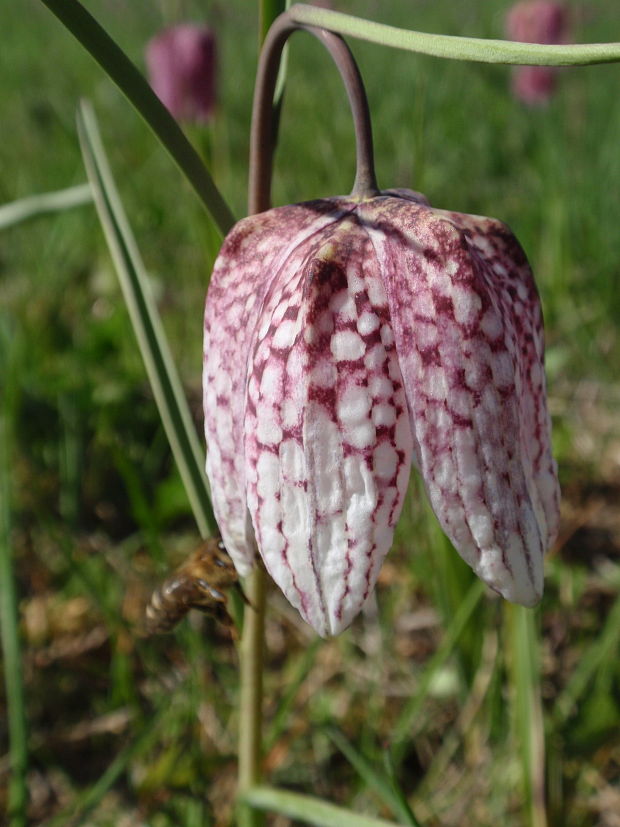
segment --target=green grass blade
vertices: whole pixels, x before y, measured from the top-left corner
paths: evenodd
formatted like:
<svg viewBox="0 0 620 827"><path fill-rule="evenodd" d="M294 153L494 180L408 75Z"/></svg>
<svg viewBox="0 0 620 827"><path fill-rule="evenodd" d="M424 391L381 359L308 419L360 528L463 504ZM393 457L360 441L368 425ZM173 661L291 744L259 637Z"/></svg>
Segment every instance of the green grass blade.
<svg viewBox="0 0 620 827"><path fill-rule="evenodd" d="M167 706L162 706L143 727L139 733L124 747L109 765L98 780L81 794L70 806L70 812L64 811L46 823L47 827L76 827L92 824L88 817L92 813L115 783L126 770L135 757L146 751L158 736L158 728L168 711Z"/></svg>
<svg viewBox="0 0 620 827"><path fill-rule="evenodd" d="M150 291L147 275L111 174L92 108L84 102L78 112L78 128L81 148L98 212L115 266L132 323L163 424L201 535L205 536L218 532L210 503L205 473L203 467L204 458L162 324Z"/></svg>
<svg viewBox="0 0 620 827"><path fill-rule="evenodd" d="M13 393L17 380L13 354L15 349L14 338L8 330L1 329L0 344L5 362L3 369L3 390L0 407L0 627L9 737L10 778L8 788L7 824L11 827L21 827L27 823L26 809L28 798L27 780L28 760L27 730L18 621L18 610L12 559L11 534L11 450L14 416Z"/></svg>
<svg viewBox="0 0 620 827"><path fill-rule="evenodd" d="M137 110L176 163L200 198L224 236L235 222L234 216L215 184L197 152L189 142L176 121L152 90L146 80L127 56L101 26L77 0L41 0L99 64Z"/></svg>
<svg viewBox="0 0 620 827"><path fill-rule="evenodd" d="M564 724L574 711L577 703L582 696L597 671L604 665L614 662L620 645L620 597L618 597L609 611L606 621L596 640L585 650L567 684L556 701L553 717L554 721L557 726Z"/></svg>
<svg viewBox="0 0 620 827"><path fill-rule="evenodd" d="M419 827L419 824L401 792L396 787L393 771L390 778L378 771L376 766L363 755L336 729L328 729L328 735L336 746L340 750L368 787L372 788L381 800L399 819L400 824ZM389 769L394 770L388 755Z"/></svg>
<svg viewBox="0 0 620 827"><path fill-rule="evenodd" d="M259 43L262 44L272 23L280 14L284 12L287 6L287 0L259 0L258 4L259 12Z"/></svg>
<svg viewBox="0 0 620 827"><path fill-rule="evenodd" d="M440 612L443 626L447 627L453 619L476 578L472 570L455 551L451 543L442 530L425 497L423 508L430 546L433 550L433 561L429 582L434 604ZM481 625L485 623L484 604L479 604L460 634L458 649L455 653L460 677L463 684L467 685L477 669L482 639L480 632Z"/></svg>
<svg viewBox="0 0 620 827"><path fill-rule="evenodd" d="M394 822L390 822L377 818L361 815L313 797L265 786L250 787L240 795L240 800L256 809L268 811L285 815L302 823L316 825L323 827L393 827Z"/></svg>
<svg viewBox="0 0 620 827"><path fill-rule="evenodd" d="M410 805L404 792L398 783L392 754L387 747L383 752L384 765L388 781L390 785L395 802L399 808L395 811L399 813L403 824L412 825L412 827L421 827L420 823L417 819Z"/></svg>
<svg viewBox="0 0 620 827"><path fill-rule="evenodd" d="M263 750L266 754L273 748L281 734L288 728L289 713L291 712L297 693L315 662L317 652L321 645L322 641L318 636L300 655L292 673L286 680L286 691L271 721L267 732L263 737Z"/></svg>
<svg viewBox="0 0 620 827"><path fill-rule="evenodd" d="M498 633L494 628L488 627L484 632L481 661L476 674L471 682L471 689L460 705L458 716L453 726L443 735L439 749L435 752L425 775L416 791L416 798L421 801L440 785L451 761L464 741L464 737L485 728L485 724L479 720L483 715L484 703L495 680L499 680L499 672L503 667L499 653Z"/></svg>
<svg viewBox="0 0 620 827"><path fill-rule="evenodd" d="M542 706L540 688L538 638L534 611L506 602L504 606L508 641L508 661L512 686L511 697L513 708L513 727L520 750L524 796L524 823L532 827L547 827L545 799L545 745Z"/></svg>
<svg viewBox="0 0 620 827"><path fill-rule="evenodd" d="M284 97L288 67L289 44L287 42L282 51L273 98L272 151L275 154L279 134L281 114ZM287 10L291 4L291 0L258 0L259 12L259 48L261 47L271 26L278 16Z"/></svg>
<svg viewBox="0 0 620 827"><path fill-rule="evenodd" d="M0 230L4 229L47 213L67 210L92 202L92 192L89 184L82 184L58 191L28 196L0 206Z"/></svg>
<svg viewBox="0 0 620 827"><path fill-rule="evenodd" d="M428 661L421 677L416 691L411 697L400 714L393 730L395 734L393 744L393 751L394 763L398 767L403 759L405 750L412 737L419 715L433 680L440 669L453 652L455 646L484 593L484 587L481 581L476 579L470 587L463 601L456 612L452 621L446 629L443 640L433 655Z"/></svg>

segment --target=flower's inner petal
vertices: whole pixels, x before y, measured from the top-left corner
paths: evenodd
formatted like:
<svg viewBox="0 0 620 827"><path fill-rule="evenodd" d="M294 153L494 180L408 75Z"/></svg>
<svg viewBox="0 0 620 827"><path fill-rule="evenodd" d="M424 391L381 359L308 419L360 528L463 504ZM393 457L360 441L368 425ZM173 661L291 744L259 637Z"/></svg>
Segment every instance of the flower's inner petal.
<svg viewBox="0 0 620 827"><path fill-rule="evenodd" d="M210 283L205 311L204 330L203 391L206 437L208 446L207 469L215 514L226 546L240 574L246 575L251 567L255 547L252 527L247 512L245 490L245 469L243 451L243 426L248 357L262 303L269 286L277 277L284 261L300 263L297 250L313 235L341 215L342 203L335 200L283 207L241 220L226 238L216 262ZM275 241L280 233L288 239L285 243Z"/></svg>
<svg viewBox="0 0 620 827"><path fill-rule="evenodd" d="M498 222L483 218L476 246L458 223L459 216L392 199L377 209L379 199L364 212L383 272L414 431L416 457L436 515L458 551L483 580L510 600L531 606L542 593L542 559L552 518L543 517L540 489L534 482L528 439L538 440L542 455L548 454L548 422L544 428L545 396L534 403L541 429L530 432L533 416L523 420L524 403L520 398L527 372L541 360L533 350L531 364L524 358L521 346L534 329L540 335L540 318L531 275L523 259L516 265L507 254L509 232ZM540 391L540 379L532 390L533 395Z"/></svg>
<svg viewBox="0 0 620 827"><path fill-rule="evenodd" d="M346 627L362 607L374 584L382 561L391 544L394 526L400 512L410 469L412 442L405 396L389 319L387 300L367 236L351 216L317 234L307 246L304 264L287 262L265 300L260 319L249 382L245 422L248 498L260 551L271 574L291 602L321 635L334 634Z"/></svg>

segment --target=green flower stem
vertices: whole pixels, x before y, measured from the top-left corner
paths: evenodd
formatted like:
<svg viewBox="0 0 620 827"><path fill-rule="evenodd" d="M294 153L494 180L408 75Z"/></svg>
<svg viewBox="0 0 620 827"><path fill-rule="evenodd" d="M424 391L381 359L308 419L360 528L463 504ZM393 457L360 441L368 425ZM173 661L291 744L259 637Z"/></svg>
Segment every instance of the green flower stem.
<svg viewBox="0 0 620 827"><path fill-rule="evenodd" d="M320 825L324 827L393 827L394 823L382 819L365 816L317 799L311 796L303 795L266 786L257 786L250 788L243 792L241 799L254 808L276 812L283 814L307 824Z"/></svg>
<svg viewBox="0 0 620 827"><path fill-rule="evenodd" d="M620 61L620 42L565 45L542 45L499 40L451 36L411 31L304 4L294 4L288 12L292 20L300 24L325 28L334 32L381 45L442 58L489 63L558 66L587 65Z"/></svg>
<svg viewBox="0 0 620 827"><path fill-rule="evenodd" d="M319 39L330 53L340 73L347 92L354 122L356 145L356 174L352 195L362 198L378 194L374 165L372 133L368 104L362 80L356 63L346 43L338 36L328 31L298 24L291 19L288 12L279 17L269 31L260 57L255 86L250 144L249 214L255 214L271 207L271 187L273 144L273 100L282 52L288 38L295 30L304 29Z"/></svg>
<svg viewBox="0 0 620 827"><path fill-rule="evenodd" d="M127 56L101 26L77 0L41 0L100 65L140 114L179 167L206 207L220 231L224 236L235 222L234 216L216 186L198 154L186 137L176 121L152 90L146 80Z"/></svg>
<svg viewBox="0 0 620 827"><path fill-rule="evenodd" d="M547 827L545 799L545 746L542 703L540 691L540 660L537 629L535 613L529 609L506 602L503 606L504 611L507 649L509 653L508 663L512 693L511 698L513 731L519 747L523 789L523 818L530 827Z"/></svg>
<svg viewBox="0 0 620 827"><path fill-rule="evenodd" d="M240 702L238 758L239 762L238 775L238 787L239 801L238 824L242 827L259 827L263 822L262 814L256 811L246 798L247 791L260 782L262 750L262 681L264 638L266 573L261 565L256 565L244 584L244 589L250 605L245 608L242 637L239 649L240 669Z"/></svg>

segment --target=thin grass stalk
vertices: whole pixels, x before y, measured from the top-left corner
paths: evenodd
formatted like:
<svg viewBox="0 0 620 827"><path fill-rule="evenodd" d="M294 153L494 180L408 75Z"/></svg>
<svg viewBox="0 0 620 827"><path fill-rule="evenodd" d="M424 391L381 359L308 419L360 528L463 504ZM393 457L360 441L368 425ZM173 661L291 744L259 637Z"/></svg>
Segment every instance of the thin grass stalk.
<svg viewBox="0 0 620 827"><path fill-rule="evenodd" d="M8 787L7 822L11 827L23 827L27 822L28 789L27 784L28 759L27 730L18 618L18 609L12 560L9 479L9 428L6 416L3 411L0 415L0 619L4 680L6 693L10 774Z"/></svg>
<svg viewBox="0 0 620 827"><path fill-rule="evenodd" d="M440 786L442 777L454 755L462 744L475 732L481 740L483 724L476 721L479 716L496 672L500 667L498 635L496 629L488 629L484 635L481 661L467 697L462 704L455 724L442 738L441 746L435 753L422 781L416 792L416 799L423 800L436 785Z"/></svg>
<svg viewBox="0 0 620 827"><path fill-rule="evenodd" d="M81 148L99 215L120 282L126 304L162 421L200 533L204 537L217 533L217 527L210 502L204 466L204 453L198 440L187 402L156 305L151 295L146 272L109 167L92 108L84 102L79 110L78 127Z"/></svg>
<svg viewBox="0 0 620 827"><path fill-rule="evenodd" d="M66 809L46 823L46 827L80 827L92 824L88 817L98 807L104 797L127 769L134 758L147 751L159 734L159 726L168 711L167 706L162 706L143 726L141 730L121 751L109 765L96 782L89 787Z"/></svg>
<svg viewBox="0 0 620 827"><path fill-rule="evenodd" d="M269 728L263 739L265 753L267 753L274 747L280 737L287 727L286 721L291 711L298 692L314 664L317 652L323 641L317 636L302 652L286 681L286 690L270 723Z"/></svg>
<svg viewBox="0 0 620 827"><path fill-rule="evenodd" d="M384 749L384 767L386 771L379 770L375 762L368 759L355 748L337 729L330 729L326 732L335 745L348 761L368 788L373 790L385 806L387 806L398 819L400 824L419 827L419 823L411 809L403 793L397 786L395 780L391 754Z"/></svg>
<svg viewBox="0 0 620 827"><path fill-rule="evenodd" d="M261 48L272 24L279 15L284 12L288 4L286 0L258 0L259 22L258 32L259 42Z"/></svg>
<svg viewBox="0 0 620 827"><path fill-rule="evenodd" d="M394 736L392 752L395 766L399 767L403 760L407 745L411 738L419 721L420 713L427 698L433 680L441 667L451 655L461 635L484 593L484 585L481 581L476 579L472 583L465 597L457 610L451 623L447 626L441 643L426 665L415 692L408 701L393 727Z"/></svg>
<svg viewBox="0 0 620 827"><path fill-rule="evenodd" d="M579 700L599 669L604 664L613 662L617 654L620 643L620 597L618 597L608 612L605 623L598 636L596 642L592 643L577 663L571 676L558 698L554 707L553 720L555 727L560 728L564 725L573 713Z"/></svg>
<svg viewBox="0 0 620 827"><path fill-rule="evenodd" d="M28 196L0 206L0 231L47 213L69 210L92 202L92 192L89 184L82 184L57 191Z"/></svg>
<svg viewBox="0 0 620 827"><path fill-rule="evenodd" d="M288 66L288 43L284 48L281 56L279 69L273 97L273 103L272 118L273 122L272 133L272 142L274 149L277 144L280 121L280 116L283 104ZM259 49L262 47L271 27L277 18L289 8L292 0L258 0L259 10Z"/></svg>
<svg viewBox="0 0 620 827"><path fill-rule="evenodd" d="M455 551L450 541L443 532L428 502L423 505L427 527L429 547L433 549L433 561L430 582L434 602L440 611L444 627L449 626L476 578L473 572ZM480 632L481 624L485 624L484 604L479 603L477 609L470 616L459 637L459 646L456 655L462 695L469 684L479 664L481 639Z"/></svg>
<svg viewBox="0 0 620 827"><path fill-rule="evenodd" d="M189 142L178 124L151 88L146 80L127 56L88 11L76 0L41 0L99 64L139 113L182 172L201 200L221 233L225 235L235 222L234 216L195 149Z"/></svg>
<svg viewBox="0 0 620 827"><path fill-rule="evenodd" d="M11 525L11 449L15 417L13 393L17 380L10 333L6 330L6 336L2 336L2 347L5 352L4 388L0 401L0 626L8 725L10 774L8 787L7 822L11 827L23 827L27 822L28 789L27 784L28 756L27 729L16 589L12 558Z"/></svg>
<svg viewBox="0 0 620 827"><path fill-rule="evenodd" d="M540 687L538 636L534 611L506 602L504 606L505 626L507 633L507 644L509 672L511 685L512 717L513 730L519 748L524 799L524 823L532 827L547 827L545 787L545 743L542 704Z"/></svg>

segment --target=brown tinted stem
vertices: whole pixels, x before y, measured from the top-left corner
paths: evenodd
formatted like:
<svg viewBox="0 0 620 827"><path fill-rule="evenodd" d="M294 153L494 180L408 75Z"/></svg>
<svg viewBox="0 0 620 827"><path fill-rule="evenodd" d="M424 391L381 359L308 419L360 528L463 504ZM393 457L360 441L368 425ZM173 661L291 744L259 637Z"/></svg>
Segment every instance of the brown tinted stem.
<svg viewBox="0 0 620 827"><path fill-rule="evenodd" d="M283 48L289 36L299 28L307 31L321 41L332 57L340 73L346 89L354 121L356 148L356 175L351 195L360 198L376 196L378 191L374 167L372 132L368 102L360 73L350 49L340 36L326 30L295 23L286 12L275 20L267 36L262 49L257 72L252 116L248 210L250 215L269 209L271 205L271 187L273 152L273 98Z"/></svg>

